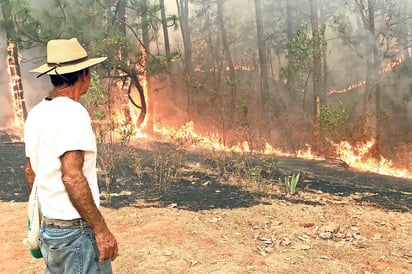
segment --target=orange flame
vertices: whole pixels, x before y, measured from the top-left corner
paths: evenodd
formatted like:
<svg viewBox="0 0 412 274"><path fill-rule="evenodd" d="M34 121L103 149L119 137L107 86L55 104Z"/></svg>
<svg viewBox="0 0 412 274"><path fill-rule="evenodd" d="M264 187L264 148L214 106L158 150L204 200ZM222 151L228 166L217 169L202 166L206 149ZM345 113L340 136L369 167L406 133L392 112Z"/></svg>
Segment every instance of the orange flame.
<svg viewBox="0 0 412 274"><path fill-rule="evenodd" d="M404 62L406 58L405 55L401 54L397 56L396 56L395 60L387 62L387 64L383 67L382 72L383 73L389 72L393 70L396 66Z"/></svg>
<svg viewBox="0 0 412 274"><path fill-rule="evenodd" d="M329 91L328 91L327 95L329 95L339 93L344 93L354 89L362 86L366 84L366 82L367 81L363 80L356 83L352 84L347 87L340 90L333 89Z"/></svg>
<svg viewBox="0 0 412 274"><path fill-rule="evenodd" d="M390 60L383 65L380 74L387 73L391 71L397 66L403 63L406 59L406 55L408 55L410 59L411 57L412 59L412 48L408 48L406 53L402 53L398 55L393 59L395 60ZM351 84L347 87L339 90L336 89L332 89L327 92L327 96L328 95L343 93L347 92L360 87L366 84L366 83L365 79L356 83Z"/></svg>
<svg viewBox="0 0 412 274"><path fill-rule="evenodd" d="M347 163L350 166L359 170L376 173L384 175L406 178L412 178L410 172L406 169L398 168L394 167L393 162L380 155L380 159L376 159L370 156L370 152L371 148L375 145L375 140L371 139L363 143L359 143L353 146L349 143L347 141L343 141L338 144L333 144L340 159Z"/></svg>
<svg viewBox="0 0 412 274"><path fill-rule="evenodd" d="M376 141L372 139L364 143L360 143L352 146L349 142L343 141L337 144L332 143L339 158L353 168L363 171L371 172L379 174L405 178L412 178L410 172L406 169L396 168L391 161L381 156L379 160L375 159L371 154L371 150ZM182 140L183 144L189 145L193 148L203 148L215 150L242 153L252 153L248 142L244 141L235 146L229 147L222 144L218 135L214 134L207 136L203 136L195 132L193 122L189 122L178 129L163 127L156 127L155 130L158 134L169 138ZM310 145L306 144L305 149L299 150L294 153L285 152L279 149L274 148L270 144L266 143L262 151L255 151L268 155L273 155L285 157L294 157L313 160L325 160L325 157L314 154Z"/></svg>
<svg viewBox="0 0 412 274"><path fill-rule="evenodd" d="M246 141L241 142L236 145L228 147L223 144L219 135L214 133L207 136L202 135L195 132L193 121L190 121L178 129L173 128L156 126L154 130L158 134L164 137L177 140L181 140L183 144L191 146L193 148L202 148L220 151L243 153L251 153L255 152L270 155L274 155L288 157L295 157L308 159L321 160L325 158L318 155L314 155L310 145L306 144L304 149L296 151L298 152L292 153L286 152L279 149L275 148L266 142L263 148L253 151L248 142Z"/></svg>
<svg viewBox="0 0 412 274"><path fill-rule="evenodd" d="M207 149L216 151L220 151L240 153L261 153L265 155L272 155L284 157L294 157L312 160L325 160L325 157L315 154L310 145L306 144L304 149L299 150L293 153L283 151L272 146L267 141L261 151L252 151L247 141L241 142L234 146L229 147L222 144L221 139L218 134L210 134L207 136L202 135L195 132L194 123L191 121L181 127L177 128L170 127L154 126L154 131L161 138L175 140L184 146L194 149ZM364 143L359 143L352 145L346 141L342 141L339 143L331 143L335 150L335 152L339 159L343 161L351 167L360 170L385 175L404 178L412 178L412 176L409 170L395 167L392 161L380 156L380 159L372 158L371 151L375 144L375 140L371 139ZM117 138L121 137L122 127L126 118L117 112L116 117L120 128L118 129ZM147 136L139 131L130 139L143 138L147 138Z"/></svg>
<svg viewBox="0 0 412 274"><path fill-rule="evenodd" d="M8 44L7 48L8 52L7 63L7 71L9 75L10 79L10 90L12 95L13 101L13 107L14 121L13 125L14 127L22 129L24 125L24 121L25 119L24 115L25 108L24 104L23 91L18 83L21 83L21 79L17 72L16 62L13 58L14 53L16 44L10 40L8 40Z"/></svg>

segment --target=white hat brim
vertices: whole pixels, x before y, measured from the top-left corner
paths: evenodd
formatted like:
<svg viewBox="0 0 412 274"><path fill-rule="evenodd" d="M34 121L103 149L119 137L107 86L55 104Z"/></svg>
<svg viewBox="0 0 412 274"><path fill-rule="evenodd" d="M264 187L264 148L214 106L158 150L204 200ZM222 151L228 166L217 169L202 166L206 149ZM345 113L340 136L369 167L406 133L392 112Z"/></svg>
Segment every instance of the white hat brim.
<svg viewBox="0 0 412 274"><path fill-rule="evenodd" d="M43 74L53 75L60 74L64 74L79 71L86 68L90 67L102 62L108 58L106 57L98 57L94 58L90 58L84 61L78 63L74 63L58 65L57 66L45 64L34 69L30 70L30 72L33 72Z"/></svg>

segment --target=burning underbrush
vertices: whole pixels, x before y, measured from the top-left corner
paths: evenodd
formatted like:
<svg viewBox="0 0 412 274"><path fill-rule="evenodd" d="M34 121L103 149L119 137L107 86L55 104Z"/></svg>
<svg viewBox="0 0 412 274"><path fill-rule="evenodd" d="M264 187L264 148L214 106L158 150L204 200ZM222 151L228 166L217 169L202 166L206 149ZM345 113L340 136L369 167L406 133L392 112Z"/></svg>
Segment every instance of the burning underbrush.
<svg viewBox="0 0 412 274"><path fill-rule="evenodd" d="M143 138L134 138L130 136L123 136L131 133L129 126L122 131L123 135L119 139L124 140L118 143L123 145L123 150L128 151L126 144L135 145L150 142L161 142L169 144L181 153L188 151L204 152L221 155L224 154L245 156L268 157L287 157L321 161L327 159L341 161L350 167L363 172L370 172L385 175L403 178L410 178L411 175L408 169L409 161L398 157L394 163L393 159L384 157L377 149L377 145L375 139L369 139L357 142L341 141L333 141L326 138L323 143L323 147L317 146L314 150L310 144L298 145L296 149L291 151L281 146L277 147L273 145L261 138L254 138L250 134L248 138L237 138L238 143L230 145L226 144L219 135L214 133L204 134L197 133L193 122L189 122L179 128L155 126L153 136L149 138L143 134ZM110 153L110 155L116 155L116 153Z"/></svg>
<svg viewBox="0 0 412 274"><path fill-rule="evenodd" d="M215 145L209 148L205 144L211 144L209 139L189 134L186 129L175 133L172 137L160 139L154 141L147 138L133 139L129 143L101 144L99 148L100 185L104 202L109 206L117 208L133 204L137 200L142 199L159 202L164 206L173 205L191 210L199 210L217 207L222 208L235 208L259 203L266 198L280 198L295 201L311 200L316 193L329 193L333 195L350 197L357 194L360 203L369 202L378 206L400 211L410 211L412 202L409 196L412 191L410 181L393 175L385 176L351 167L347 161L352 160L352 164L365 159L359 151L344 160L336 158L323 158L311 155L310 146L306 150L293 154L274 151L268 144L267 151L253 152L245 150L247 145L229 148Z"/></svg>

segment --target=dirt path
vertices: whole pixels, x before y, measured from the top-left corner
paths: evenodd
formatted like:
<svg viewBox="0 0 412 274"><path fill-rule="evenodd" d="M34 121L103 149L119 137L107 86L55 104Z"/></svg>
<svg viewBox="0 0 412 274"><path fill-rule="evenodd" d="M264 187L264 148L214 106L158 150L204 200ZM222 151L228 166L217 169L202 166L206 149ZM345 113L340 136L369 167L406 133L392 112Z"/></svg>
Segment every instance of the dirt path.
<svg viewBox="0 0 412 274"><path fill-rule="evenodd" d="M103 212L118 239L120 247L120 256L113 264L116 273L315 273L410 273L412 269L412 215L408 213L387 212L371 207L355 205L348 199L329 199L319 196L319 201L326 205L311 205L295 204L285 201L266 201L266 205L259 205L248 208L207 210L196 212L171 208L159 208L142 203L116 210L103 207ZM1 220L1 240L4 244L0 259L0 273L43 273L43 260L32 259L21 243L25 232L25 209L26 203L0 202ZM332 233L322 235L323 230Z"/></svg>

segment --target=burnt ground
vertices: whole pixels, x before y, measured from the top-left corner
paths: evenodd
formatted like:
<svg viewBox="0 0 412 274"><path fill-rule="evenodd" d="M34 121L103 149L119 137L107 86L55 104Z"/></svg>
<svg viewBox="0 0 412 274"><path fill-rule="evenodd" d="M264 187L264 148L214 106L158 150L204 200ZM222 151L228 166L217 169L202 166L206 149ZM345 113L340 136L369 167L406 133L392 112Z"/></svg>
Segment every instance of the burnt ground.
<svg viewBox="0 0 412 274"><path fill-rule="evenodd" d="M160 192L154 181L154 177L149 175L154 163L149 161L143 162L141 167L144 171L138 176L130 166L129 158L124 158L112 173L110 186L111 202L105 204L106 207L118 209L132 205L138 200L144 200L149 203L153 201L164 206L176 205L178 208L196 211L214 208L232 208L249 207L262 203L263 198L280 198L292 203L312 204L321 203L320 201L309 201L299 196L288 196L262 191L249 191L235 184L226 184L225 175L220 172L214 172L210 161L203 154L192 152L185 152L182 158L182 172L180 172L179 180L166 189ZM333 159L320 161L289 158L275 157L277 163L276 168L271 175L274 185L286 175L301 172L300 179L297 188L309 192L330 194L344 197L356 195L355 202L361 204L366 203L389 211L408 212L412 209L412 180L361 172L353 170L343 163ZM0 200L7 202L11 201L22 202L28 200L28 192L24 176L24 144L20 142L13 142L8 134L0 132ZM147 148L136 148L135 153L146 159L152 157L155 151ZM168 145L156 146L156 150L169 149ZM263 159L251 156L250 164ZM102 177L99 183L102 191L106 188Z"/></svg>

